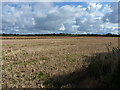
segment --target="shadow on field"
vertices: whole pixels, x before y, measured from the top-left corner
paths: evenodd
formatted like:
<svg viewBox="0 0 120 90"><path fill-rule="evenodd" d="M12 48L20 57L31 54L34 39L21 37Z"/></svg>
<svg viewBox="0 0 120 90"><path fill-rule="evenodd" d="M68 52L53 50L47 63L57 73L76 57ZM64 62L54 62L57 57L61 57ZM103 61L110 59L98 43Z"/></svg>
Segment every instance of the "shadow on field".
<svg viewBox="0 0 120 90"><path fill-rule="evenodd" d="M88 66L83 68L84 69L74 71L74 72L64 75L62 75L47 79L44 83L45 87L50 88L120 88L120 59L119 61L120 57L120 50L117 48L113 48L113 50L111 51L105 52L107 53L102 53L94 54L93 56L89 57L86 58L85 61L86 62L88 63Z"/></svg>

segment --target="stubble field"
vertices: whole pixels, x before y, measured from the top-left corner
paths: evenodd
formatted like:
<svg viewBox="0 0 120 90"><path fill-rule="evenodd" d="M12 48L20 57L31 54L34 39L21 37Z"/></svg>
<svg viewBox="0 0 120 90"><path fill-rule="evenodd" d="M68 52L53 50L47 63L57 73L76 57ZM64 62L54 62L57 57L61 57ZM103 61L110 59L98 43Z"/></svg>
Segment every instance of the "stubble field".
<svg viewBox="0 0 120 90"><path fill-rule="evenodd" d="M3 87L6 88L16 87L17 88L38 88L49 87L53 87L51 84L50 78L58 77L63 75L64 76L77 70L80 70L86 67L88 63L85 62L85 59L91 56L96 53L99 53L108 52L107 44L108 46L110 43L110 48L108 49L112 50L112 47L118 47L118 38L116 37L63 37L51 38L47 37L49 38L33 39L7 39L2 39L2 56L3 62L2 60L3 66L2 64L3 82ZM60 87L66 87L68 83ZM93 87L95 82L93 80L89 83L93 82ZM57 83L58 85L59 87L59 83ZM69 79L68 77L66 80ZM92 87L92 85L89 86Z"/></svg>

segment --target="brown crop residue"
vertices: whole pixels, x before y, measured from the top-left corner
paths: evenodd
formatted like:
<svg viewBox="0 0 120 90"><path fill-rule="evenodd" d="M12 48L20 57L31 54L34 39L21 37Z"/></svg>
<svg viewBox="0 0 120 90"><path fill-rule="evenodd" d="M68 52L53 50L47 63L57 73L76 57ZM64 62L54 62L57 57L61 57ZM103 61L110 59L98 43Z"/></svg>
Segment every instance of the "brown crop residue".
<svg viewBox="0 0 120 90"><path fill-rule="evenodd" d="M71 73L78 69L82 69L82 68L87 66L87 62L86 64L84 61L85 58L90 56L94 53L96 53L107 52L106 45L111 42L113 44L110 46L115 47L119 46L118 45L118 38L116 37L50 37L52 38L48 37L31 37L33 39L25 39L30 37L17 37L18 38L11 37L7 37L7 39L2 39L2 56L3 62L2 60L3 66L2 64L3 82L3 87L6 88L4 87L11 88L9 87L26 88L42 88L46 87L44 83L44 82L48 80L49 78L54 77L61 75L66 75L69 73ZM52 87L51 83L48 87ZM93 79L91 82L95 82ZM84 83L86 82L88 81L84 81ZM10 39L13 38L15 39Z"/></svg>

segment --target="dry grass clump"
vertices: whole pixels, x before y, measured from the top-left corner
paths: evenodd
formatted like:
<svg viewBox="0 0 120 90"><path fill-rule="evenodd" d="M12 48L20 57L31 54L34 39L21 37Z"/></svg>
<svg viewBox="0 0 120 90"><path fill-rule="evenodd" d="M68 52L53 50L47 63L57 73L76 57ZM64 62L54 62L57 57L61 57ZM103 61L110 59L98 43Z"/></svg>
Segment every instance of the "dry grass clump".
<svg viewBox="0 0 120 90"><path fill-rule="evenodd" d="M117 48L113 47L112 51L109 51L109 47L106 48L108 48L108 52L105 53L95 54L95 56L90 59L89 63L90 63L87 68L88 75L91 77L94 77L98 79L98 87L109 88L116 88L120 87L119 82L120 84L120 79L119 77L120 73L119 69L120 65L120 57L119 59L120 52L119 48L115 47Z"/></svg>
<svg viewBox="0 0 120 90"><path fill-rule="evenodd" d="M55 77L51 78L46 81L45 82L46 87L59 88L120 88L120 76L119 78L120 74L120 61L119 57L120 51L118 47L113 47L112 51L110 51L103 53L96 53L92 56L86 58L85 61L86 63L87 61L88 65L87 67L83 67L82 69L77 69L73 72L68 74L63 75L59 75ZM106 47L110 49L110 45L109 47Z"/></svg>

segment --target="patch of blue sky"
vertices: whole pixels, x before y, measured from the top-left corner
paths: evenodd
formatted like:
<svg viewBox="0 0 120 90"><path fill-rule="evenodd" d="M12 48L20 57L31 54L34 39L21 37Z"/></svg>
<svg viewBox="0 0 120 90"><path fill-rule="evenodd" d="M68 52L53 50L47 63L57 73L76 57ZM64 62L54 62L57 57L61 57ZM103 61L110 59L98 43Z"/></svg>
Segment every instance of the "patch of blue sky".
<svg viewBox="0 0 120 90"><path fill-rule="evenodd" d="M17 8L21 8L21 5L28 5L32 6L36 3L32 2L2 2L2 5L7 5Z"/></svg>
<svg viewBox="0 0 120 90"><path fill-rule="evenodd" d="M97 2L103 5L101 9L100 8L100 12L106 5L110 5L114 3L118 3L116 2Z"/></svg>
<svg viewBox="0 0 120 90"><path fill-rule="evenodd" d="M8 5L9 6L17 8L21 8L22 5L28 5L32 7L32 11L34 11L34 7L36 3L37 2L15 2L17 3L11 2L2 2L2 6Z"/></svg>
<svg viewBox="0 0 120 90"><path fill-rule="evenodd" d="M2 2L2 6L9 5L7 6L11 6L17 8L21 8L21 3L17 3L7 2Z"/></svg>
<svg viewBox="0 0 120 90"><path fill-rule="evenodd" d="M80 5L84 8L86 8L88 6L88 2L54 2L54 5L57 6L61 7L65 5L77 6ZM116 2L94 2L97 4L102 4L102 9L101 7L100 11L105 7L103 6L109 5L113 3L118 3ZM94 3L93 1L92 3Z"/></svg>
<svg viewBox="0 0 120 90"><path fill-rule="evenodd" d="M54 5L57 6L61 7L65 5L77 6L80 5L84 8L85 7L87 7L87 3L85 2L54 2Z"/></svg>
<svg viewBox="0 0 120 90"><path fill-rule="evenodd" d="M86 18L87 18L87 16L80 16L80 18L83 18L81 19Z"/></svg>

